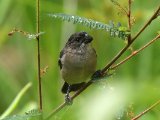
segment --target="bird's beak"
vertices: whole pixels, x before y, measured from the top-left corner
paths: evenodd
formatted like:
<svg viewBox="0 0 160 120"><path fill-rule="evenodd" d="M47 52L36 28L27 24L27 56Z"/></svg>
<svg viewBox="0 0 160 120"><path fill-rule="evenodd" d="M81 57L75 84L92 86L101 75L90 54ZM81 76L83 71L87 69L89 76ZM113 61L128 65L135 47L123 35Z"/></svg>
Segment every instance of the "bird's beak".
<svg viewBox="0 0 160 120"><path fill-rule="evenodd" d="M93 37L89 36L88 36L85 38L85 42L83 43L87 44L90 43L93 39Z"/></svg>

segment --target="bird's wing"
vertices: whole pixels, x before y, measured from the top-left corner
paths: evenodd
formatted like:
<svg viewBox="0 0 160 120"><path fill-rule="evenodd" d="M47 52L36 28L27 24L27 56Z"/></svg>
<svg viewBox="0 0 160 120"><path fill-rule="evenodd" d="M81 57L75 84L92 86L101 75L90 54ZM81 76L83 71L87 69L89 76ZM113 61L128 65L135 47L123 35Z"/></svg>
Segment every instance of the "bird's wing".
<svg viewBox="0 0 160 120"><path fill-rule="evenodd" d="M64 50L61 50L58 62L58 64L60 68L61 70L62 68L62 64L61 59L64 54Z"/></svg>

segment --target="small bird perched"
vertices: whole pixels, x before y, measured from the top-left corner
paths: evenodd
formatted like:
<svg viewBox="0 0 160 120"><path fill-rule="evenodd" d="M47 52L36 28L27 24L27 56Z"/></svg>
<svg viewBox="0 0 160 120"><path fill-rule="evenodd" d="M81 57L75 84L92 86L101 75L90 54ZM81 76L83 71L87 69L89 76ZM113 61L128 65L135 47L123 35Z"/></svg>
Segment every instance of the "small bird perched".
<svg viewBox="0 0 160 120"><path fill-rule="evenodd" d="M91 40L92 42L93 38L85 32L79 32L72 34L65 45L65 46L60 53L60 57L58 62L63 80L65 81L63 86L62 89L62 93L66 94L65 98L66 102L70 103L71 101L69 94L72 91L76 91L80 89L91 76L95 71L97 62L97 57L96 53L94 49L91 45Z"/></svg>

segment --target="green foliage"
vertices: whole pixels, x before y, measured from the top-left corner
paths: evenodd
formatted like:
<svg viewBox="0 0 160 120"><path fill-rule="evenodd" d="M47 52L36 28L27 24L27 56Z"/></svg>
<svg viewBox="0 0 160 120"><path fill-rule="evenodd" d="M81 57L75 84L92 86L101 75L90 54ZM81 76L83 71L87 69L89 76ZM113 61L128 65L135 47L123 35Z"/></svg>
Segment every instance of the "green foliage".
<svg viewBox="0 0 160 120"><path fill-rule="evenodd" d="M3 114L0 116L0 119L2 119L7 116L14 110L16 110L14 109L18 106L17 105L23 96L31 86L32 84L30 81L27 85L26 83L26 87L25 85L23 89L22 87L22 89L17 95L13 101Z"/></svg>
<svg viewBox="0 0 160 120"><path fill-rule="evenodd" d="M27 114L21 115L16 115L9 117L7 117L1 120L40 120L41 116L42 118L42 113L35 109L32 110L25 113Z"/></svg>
<svg viewBox="0 0 160 120"><path fill-rule="evenodd" d="M84 26L89 27L91 29L104 30L110 33L110 36L117 37L124 39L128 36L128 31L126 27L123 27L124 28L126 29L118 29L122 27L122 26L121 25L119 22L116 26L111 20L109 24L106 24L101 22L86 18L78 16L70 15L62 13L57 13L53 14L49 14L49 16L55 18L60 19L64 21L71 22L74 24L80 24Z"/></svg>

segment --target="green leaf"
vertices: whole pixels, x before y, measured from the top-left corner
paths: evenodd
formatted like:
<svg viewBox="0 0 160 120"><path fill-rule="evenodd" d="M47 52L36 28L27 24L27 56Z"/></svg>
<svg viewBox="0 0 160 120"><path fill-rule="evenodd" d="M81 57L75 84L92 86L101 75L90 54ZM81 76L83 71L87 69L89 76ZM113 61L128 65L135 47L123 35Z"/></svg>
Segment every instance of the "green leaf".
<svg viewBox="0 0 160 120"><path fill-rule="evenodd" d="M124 39L128 36L128 31L123 29L120 27L122 27L120 23L117 24L117 26L113 24L115 23L111 22L110 23L109 25L101 22L86 18L78 16L70 15L62 13L56 13L54 14L49 14L49 16L54 18L64 20L62 21L72 22L74 24L80 24L84 26L89 27L91 29L104 30L110 33L110 35L114 37L118 37ZM126 28L125 26L124 28ZM127 33L125 32L127 31Z"/></svg>
<svg viewBox="0 0 160 120"><path fill-rule="evenodd" d="M31 86L33 84L29 83L25 86L24 85L24 89L23 87L22 89L18 94L10 105L6 110L0 117L0 119L2 119L7 116L14 110L21 99L22 97Z"/></svg>
<svg viewBox="0 0 160 120"><path fill-rule="evenodd" d="M34 109L32 110L27 112L23 115L15 115L8 117L7 117L3 119L0 120L40 120L42 117L42 113L37 110L38 109Z"/></svg>

